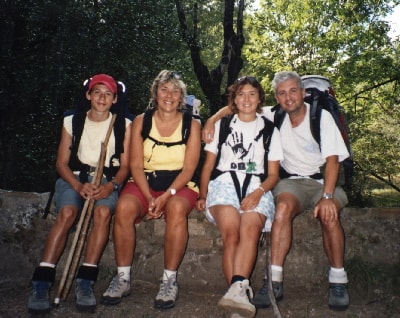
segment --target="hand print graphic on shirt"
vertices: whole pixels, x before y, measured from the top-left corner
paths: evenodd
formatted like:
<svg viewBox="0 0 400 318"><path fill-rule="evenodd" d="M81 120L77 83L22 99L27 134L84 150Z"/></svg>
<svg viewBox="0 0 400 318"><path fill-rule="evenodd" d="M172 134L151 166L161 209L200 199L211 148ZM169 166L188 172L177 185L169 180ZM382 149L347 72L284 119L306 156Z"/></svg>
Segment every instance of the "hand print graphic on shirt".
<svg viewBox="0 0 400 318"><path fill-rule="evenodd" d="M243 135L241 132L240 135L236 132L234 132L234 133L230 135L226 143L232 150L236 158L240 159L241 160L248 154L250 149L252 145L252 143L251 142L247 149L246 150L243 144Z"/></svg>

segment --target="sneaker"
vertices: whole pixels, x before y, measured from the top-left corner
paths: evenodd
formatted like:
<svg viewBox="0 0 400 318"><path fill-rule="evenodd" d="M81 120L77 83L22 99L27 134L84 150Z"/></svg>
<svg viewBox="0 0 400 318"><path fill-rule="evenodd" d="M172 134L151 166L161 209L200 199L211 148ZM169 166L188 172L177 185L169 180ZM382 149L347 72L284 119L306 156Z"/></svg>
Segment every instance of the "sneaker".
<svg viewBox="0 0 400 318"><path fill-rule="evenodd" d="M103 294L101 298L101 303L107 305L115 305L121 302L122 297L125 297L130 295L131 290L130 281L123 279L118 275L114 276L108 288Z"/></svg>
<svg viewBox="0 0 400 318"><path fill-rule="evenodd" d="M89 312L93 312L95 310L96 306L96 300L93 289L94 281L85 279L77 278L76 281L76 287L75 291L76 297L76 308L81 311Z"/></svg>
<svg viewBox="0 0 400 318"><path fill-rule="evenodd" d="M50 306L50 299L49 294L51 286L51 282L45 281L32 281L32 287L28 301L28 312L33 313L45 313L49 311L51 307Z"/></svg>
<svg viewBox="0 0 400 318"><path fill-rule="evenodd" d="M160 287L159 291L154 301L154 304L155 308L162 309L167 309L171 308L175 306L175 303L178 297L178 286L175 275L171 275L167 280L161 280Z"/></svg>
<svg viewBox="0 0 400 318"><path fill-rule="evenodd" d="M264 279L262 287L258 290L251 302L257 308L267 308L271 305L271 301L268 290L268 279ZM283 298L283 283L281 282L276 282L272 281L272 286L274 293L274 294L276 301L281 301Z"/></svg>
<svg viewBox="0 0 400 318"><path fill-rule="evenodd" d="M329 301L328 299L329 308L333 310L340 311L345 310L348 308L349 302L348 283L343 284L337 283L330 283L329 286Z"/></svg>
<svg viewBox="0 0 400 318"><path fill-rule="evenodd" d="M253 293L251 288L249 285L249 280L246 279L242 281L238 281L231 285L229 289L225 295L218 301L218 306L222 307L232 313L236 313L243 317L254 317L256 313L256 309L254 305L250 303L249 298L247 292L250 296L250 299L253 298Z"/></svg>

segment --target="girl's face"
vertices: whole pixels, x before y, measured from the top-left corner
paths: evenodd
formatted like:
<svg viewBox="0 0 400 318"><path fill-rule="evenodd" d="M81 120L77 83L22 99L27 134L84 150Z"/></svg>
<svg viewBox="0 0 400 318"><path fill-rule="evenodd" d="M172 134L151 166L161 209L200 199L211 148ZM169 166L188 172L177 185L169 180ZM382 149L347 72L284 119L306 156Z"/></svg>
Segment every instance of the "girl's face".
<svg viewBox="0 0 400 318"><path fill-rule="evenodd" d="M246 84L239 88L239 89L236 94L234 101L237 107L239 113L249 114L252 113L256 113L257 109L258 104L259 105L260 101L258 89L249 84Z"/></svg>
<svg viewBox="0 0 400 318"><path fill-rule="evenodd" d="M172 82L166 82L164 83L160 83L157 89L157 106L165 110L177 110L180 102L181 94L181 89L173 84Z"/></svg>

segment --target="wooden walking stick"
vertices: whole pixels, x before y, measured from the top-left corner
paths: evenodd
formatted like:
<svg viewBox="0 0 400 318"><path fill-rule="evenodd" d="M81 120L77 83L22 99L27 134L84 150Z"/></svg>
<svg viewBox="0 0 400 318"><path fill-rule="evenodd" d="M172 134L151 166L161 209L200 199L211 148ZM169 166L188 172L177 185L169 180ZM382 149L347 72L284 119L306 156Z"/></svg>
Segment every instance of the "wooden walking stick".
<svg viewBox="0 0 400 318"><path fill-rule="evenodd" d="M94 199L86 199L77 225L76 230L65 266L64 270L54 302L54 305L59 306L60 299L65 300L66 299L74 278L79 261L82 253L90 223L95 201ZM96 167L95 174L91 182L97 186L100 185L103 175L103 170L106 157L107 147L108 143L114 124L117 115L113 114L105 139L101 144L101 150L99 159Z"/></svg>

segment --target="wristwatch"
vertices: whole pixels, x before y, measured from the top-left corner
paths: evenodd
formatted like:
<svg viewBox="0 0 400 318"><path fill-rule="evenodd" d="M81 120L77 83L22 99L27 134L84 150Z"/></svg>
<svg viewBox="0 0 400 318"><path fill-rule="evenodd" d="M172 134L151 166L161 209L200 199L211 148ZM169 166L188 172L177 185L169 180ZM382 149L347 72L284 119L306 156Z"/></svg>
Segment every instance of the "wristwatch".
<svg viewBox="0 0 400 318"><path fill-rule="evenodd" d="M333 194L331 193L323 193L322 198L327 199L332 199L333 198Z"/></svg>
<svg viewBox="0 0 400 318"><path fill-rule="evenodd" d="M113 180L111 182L113 186L113 191L119 191L119 184L117 183Z"/></svg>
<svg viewBox="0 0 400 318"><path fill-rule="evenodd" d="M172 188L170 188L169 191L170 192L172 196L176 194L176 189Z"/></svg>

